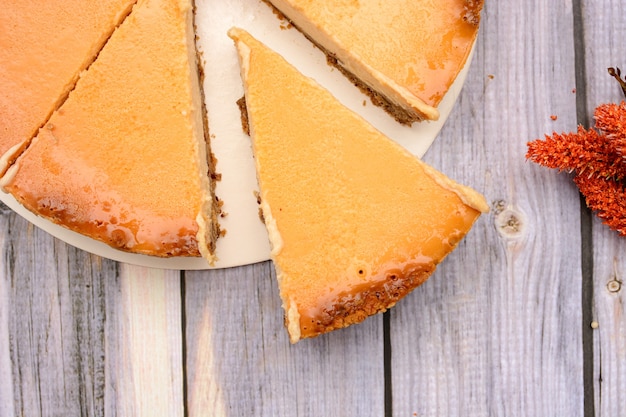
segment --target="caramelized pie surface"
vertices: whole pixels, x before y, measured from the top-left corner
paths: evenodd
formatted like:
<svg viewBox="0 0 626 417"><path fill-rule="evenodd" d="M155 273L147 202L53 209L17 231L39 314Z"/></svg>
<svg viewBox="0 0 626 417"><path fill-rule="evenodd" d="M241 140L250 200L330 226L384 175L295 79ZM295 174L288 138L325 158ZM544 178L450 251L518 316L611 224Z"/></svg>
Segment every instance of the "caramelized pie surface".
<svg viewBox="0 0 626 417"><path fill-rule="evenodd" d="M0 113L0 155L4 157L0 164L0 175L36 133L73 87L79 75L95 58L102 46L117 26L129 12L136 0L117 0L95 1L75 0L55 1L8 0L3 2L0 17Z"/></svg>
<svg viewBox="0 0 626 417"><path fill-rule="evenodd" d="M191 3L187 1L140 0L126 20L112 35L96 60L82 76L66 101L39 132L31 145L10 169L3 180L4 188L27 208L60 224L124 250L161 256L198 256L206 243L204 234L208 222L202 215L211 204L204 138L202 107L196 66Z"/></svg>
<svg viewBox="0 0 626 417"><path fill-rule="evenodd" d="M390 111L400 117L408 118L405 123L422 119L437 119L439 115L436 108L465 64L477 34L483 2L479 0L396 0L392 1L370 0L266 0L323 50L361 86L371 89L378 99L387 102ZM408 114L401 115L394 107L403 108Z"/></svg>

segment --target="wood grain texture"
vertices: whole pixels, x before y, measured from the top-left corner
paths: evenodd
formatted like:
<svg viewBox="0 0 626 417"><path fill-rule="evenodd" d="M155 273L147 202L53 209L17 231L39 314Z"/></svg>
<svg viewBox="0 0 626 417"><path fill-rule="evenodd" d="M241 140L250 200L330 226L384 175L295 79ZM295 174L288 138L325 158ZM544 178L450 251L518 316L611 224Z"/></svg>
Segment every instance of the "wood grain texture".
<svg viewBox="0 0 626 417"><path fill-rule="evenodd" d="M626 399L624 395L626 391L626 289L623 284L626 276L626 243L617 240L615 234L606 230L594 230L594 322L589 324L594 326L594 385L596 416L620 416L626 409ZM613 258L607 258L607 254L616 254Z"/></svg>
<svg viewBox="0 0 626 417"><path fill-rule="evenodd" d="M594 217L593 226L593 287L594 325L598 325L594 332L593 352L594 362L594 387L596 416L622 416L626 407L626 317L626 289L621 284L626 282L626 239L617 235ZM626 2L614 0L592 1L582 1L584 22L585 56L587 81L586 85L588 125L592 126L594 122L592 117L594 109L602 103L620 102L624 97L617 83L607 72L608 67L619 67L626 71L626 44L623 36L626 31L626 21L623 16Z"/></svg>
<svg viewBox="0 0 626 417"><path fill-rule="evenodd" d="M0 415L52 416L139 415L184 415L180 272L155 270L124 265L99 258L60 242L3 208L0 223L3 266L0 284Z"/></svg>
<svg viewBox="0 0 626 417"><path fill-rule="evenodd" d="M202 272L187 272L185 281L188 395L188 413L189 417L204 416L384 416L384 397L382 316L376 316L357 326L313 339L303 340L292 346L283 325L283 315L273 268L269 262L246 267Z"/></svg>
<svg viewBox="0 0 626 417"><path fill-rule="evenodd" d="M476 52L467 82L451 118L424 159L453 178L481 190L492 204L492 211L481 218L465 240L439 267L432 278L393 310L391 323L393 396L393 415L445 416L581 416L583 411L581 325L581 267L579 261L581 244L578 194L568 178L527 162L525 157L527 141L576 124L574 58L571 3L537 0L526 2L486 2Z"/></svg>
<svg viewBox="0 0 626 417"><path fill-rule="evenodd" d="M14 214L3 211L0 222L3 267L0 288L0 330L3 334L0 361L4 365L9 356L11 366L2 370L0 396L12 393L13 399L2 398L1 415L46 416L50 415L85 416L102 414L104 391L103 361L104 357L104 278L115 274L116 266L114 262L99 259L56 240Z"/></svg>
<svg viewBox="0 0 626 417"><path fill-rule="evenodd" d="M106 382L104 411L106 415L139 416L184 416L183 326L182 321L182 306L179 271L159 270L122 264L120 268L119 286L116 293L111 293L107 310L106 342L105 346L106 362L105 374Z"/></svg>
<svg viewBox="0 0 626 417"><path fill-rule="evenodd" d="M10 307L12 298L11 290L11 273L10 260L12 257L11 242L11 235L9 232L9 219L13 214L9 208L0 202L0 247L2 255L2 260L0 274L0 416L15 416L14 399L13 372L10 341L12 337L11 330L11 311Z"/></svg>
<svg viewBox="0 0 626 417"><path fill-rule="evenodd" d="M454 179L483 191L492 208L425 284L401 301L390 313L391 380L385 381L384 329L381 315L359 325L290 346L285 328L273 267L270 262L221 270L186 272L158 270L115 263L77 250L34 228L0 203L0 416L132 416L136 415L201 416L384 416L387 408L395 416L582 416L585 383L593 385L595 416L621 417L626 409L626 288L626 241L594 219L590 236L582 236L578 191L569 176L525 162L526 142L554 131L573 131L576 127L576 70L572 9L577 0L534 0L526 1L486 1L481 31L466 85L447 125L423 159ZM608 66L626 67L624 0L581 0L584 41L584 88L588 120L598 103L622 100L621 91L605 71ZM582 330L592 324L581 322L581 247L589 247L593 257L593 380L583 381ZM385 382L391 387L391 407L385 405Z"/></svg>

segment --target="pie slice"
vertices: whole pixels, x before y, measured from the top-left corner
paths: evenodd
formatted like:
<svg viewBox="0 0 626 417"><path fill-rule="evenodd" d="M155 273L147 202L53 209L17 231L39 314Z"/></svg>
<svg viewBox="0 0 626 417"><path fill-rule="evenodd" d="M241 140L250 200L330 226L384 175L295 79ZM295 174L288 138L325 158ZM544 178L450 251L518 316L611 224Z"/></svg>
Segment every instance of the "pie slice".
<svg viewBox="0 0 626 417"><path fill-rule="evenodd" d="M289 334L292 342L360 322L370 315L384 311L427 279L441 260L456 247L482 212L489 211L484 198L474 190L457 183L425 164L342 105L327 91L300 73L280 56L241 29L233 28L228 32L238 49L244 86L248 125L251 135L260 190L261 207L272 245L271 255L275 266Z"/></svg>
<svg viewBox="0 0 626 417"><path fill-rule="evenodd" d="M80 74L94 59L115 28L130 11L136 0L120 0L88 1L82 0L42 1L8 0L3 2L0 19L0 175L11 164L53 112L62 102L73 87Z"/></svg>
<svg viewBox="0 0 626 417"><path fill-rule="evenodd" d="M123 250L158 256L204 256L214 262L214 246L219 230L216 219L218 207L213 198L212 163L210 156L195 43L192 0L139 0L130 14L112 35L94 62L82 76L65 102L54 114L2 180L3 187L28 209L57 223Z"/></svg>
<svg viewBox="0 0 626 417"><path fill-rule="evenodd" d="M469 57L478 30L483 0L397 0L391 1L369 0L354 1L342 0L265 0L326 53L331 63L335 65L354 82L371 95L374 103L382 106L400 122L405 124L424 119L436 120L439 115L437 107Z"/></svg>

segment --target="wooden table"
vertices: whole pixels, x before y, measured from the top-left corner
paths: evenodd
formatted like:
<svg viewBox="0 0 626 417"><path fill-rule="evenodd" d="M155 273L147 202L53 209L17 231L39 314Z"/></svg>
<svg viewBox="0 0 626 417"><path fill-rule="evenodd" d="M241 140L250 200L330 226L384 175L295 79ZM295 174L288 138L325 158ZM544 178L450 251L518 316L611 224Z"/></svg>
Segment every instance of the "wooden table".
<svg viewBox="0 0 626 417"><path fill-rule="evenodd" d="M0 207L0 416L146 415L192 416L626 416L626 294L619 286L626 276L626 240L603 226L585 207L570 177L525 161L526 142L554 131L574 131L577 124L590 125L595 105L622 99L617 83L607 75L607 66L626 66L625 0L487 0L477 47L466 84L450 119L424 159L456 180L482 191L492 206L457 249L441 265L428 282L401 301L393 310L350 328L290 346L284 326L273 268L270 262L229 269L204 271L157 270L117 263L77 250L33 227L4 206Z"/></svg>

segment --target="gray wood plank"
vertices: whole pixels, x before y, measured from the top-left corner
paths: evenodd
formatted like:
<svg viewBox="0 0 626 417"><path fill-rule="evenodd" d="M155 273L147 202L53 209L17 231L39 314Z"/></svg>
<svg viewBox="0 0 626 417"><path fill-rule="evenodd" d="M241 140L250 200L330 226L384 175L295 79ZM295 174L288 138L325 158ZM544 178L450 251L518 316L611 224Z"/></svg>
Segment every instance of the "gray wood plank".
<svg viewBox="0 0 626 417"><path fill-rule="evenodd" d="M453 178L481 190L492 204L492 212L482 217L460 247L443 262L432 278L394 309L391 316L393 415L446 416L581 416L583 411L583 386L580 311L581 287L579 201L576 190L567 177L525 161L526 142L554 131L576 127L574 57L571 3L536 0L524 2L486 2L479 39L468 80L451 118L424 159Z"/></svg>
<svg viewBox="0 0 626 417"><path fill-rule="evenodd" d="M184 410L180 272L149 269L120 264L94 256L65 244L29 224L3 207L0 219L0 242L3 263L0 278L0 367L0 416L22 415L35 416L154 415L183 416Z"/></svg>
<svg viewBox="0 0 626 417"><path fill-rule="evenodd" d="M594 330L593 356L594 360L594 388L596 416L618 416L623 414L626 409L626 400L624 396L626 389L626 289L623 284L626 280L626 243L623 238L617 238L615 234L596 224L594 230L594 321L590 324Z"/></svg>
<svg viewBox="0 0 626 417"><path fill-rule="evenodd" d="M619 236L605 226L594 215L593 226L593 267L594 285L593 290L594 340L593 344L595 409L597 416L615 416L622 415L626 409L626 399L623 394L626 390L626 289L619 285L626 281L626 238ZM622 0L582 1L585 42L585 59L587 79L586 93L587 97L588 125L593 125L592 115L595 107L603 103L620 102L624 97L616 81L608 75L607 68L616 66L626 71L626 46L623 36L626 31L626 21L623 16L626 3Z"/></svg>
<svg viewBox="0 0 626 417"><path fill-rule="evenodd" d="M283 324L283 315L273 268L269 261L251 266L222 270L187 273L185 283L185 302L187 353L188 413L189 417L218 415L283 416L384 416L384 386L382 316L376 316L359 325L291 345Z"/></svg>
<svg viewBox="0 0 626 417"><path fill-rule="evenodd" d="M11 416L15 415L13 378L12 363L10 342L11 338L10 327L11 322L10 317L11 289L11 270L9 260L12 258L10 248L11 235L9 234L7 225L9 216L12 214L11 210L0 202L0 248L2 248L2 254L0 268L0 372L0 416Z"/></svg>
<svg viewBox="0 0 626 417"><path fill-rule="evenodd" d="M9 362L11 366L2 368L0 396L12 395L12 398L2 398L1 415L52 415L77 416L102 415L104 384L103 364L105 315L102 307L105 299L103 283L105 277L115 275L116 266L113 262L99 259L62 243L29 224L15 214L3 210L0 222L2 257L3 262L0 289L0 331L2 335L0 353L2 366Z"/></svg>
<svg viewBox="0 0 626 417"><path fill-rule="evenodd" d="M153 269L121 264L119 270L119 281L111 285L111 291L107 293L105 337L105 368L104 415L141 416L165 415L175 417L184 415L183 342L182 306L179 271Z"/></svg>

